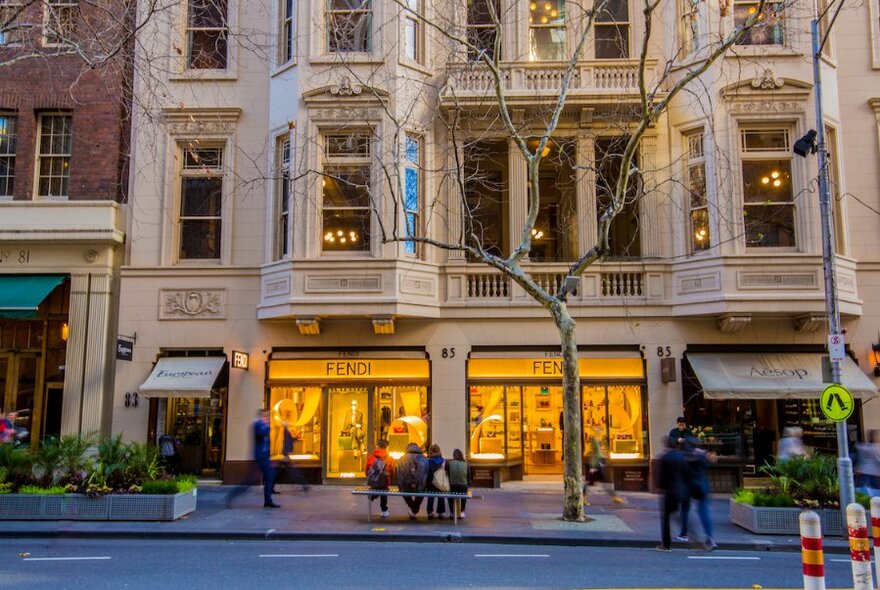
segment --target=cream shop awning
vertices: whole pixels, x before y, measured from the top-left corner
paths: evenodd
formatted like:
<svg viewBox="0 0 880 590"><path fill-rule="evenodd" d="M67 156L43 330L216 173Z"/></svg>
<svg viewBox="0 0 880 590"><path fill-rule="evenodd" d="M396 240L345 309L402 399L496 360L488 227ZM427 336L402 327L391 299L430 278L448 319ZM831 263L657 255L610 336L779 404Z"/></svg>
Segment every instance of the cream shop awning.
<svg viewBox="0 0 880 590"><path fill-rule="evenodd" d="M139 389L141 396L158 398L163 397L201 398L210 398L213 386L226 361L226 357L164 357L159 359L149 376Z"/></svg>
<svg viewBox="0 0 880 590"><path fill-rule="evenodd" d="M712 399L758 399L817 398L828 384L823 382L821 360L822 354L814 353L687 353L687 357L700 383L705 397ZM848 356L842 364L842 384L857 397L869 398L877 395L877 387Z"/></svg>

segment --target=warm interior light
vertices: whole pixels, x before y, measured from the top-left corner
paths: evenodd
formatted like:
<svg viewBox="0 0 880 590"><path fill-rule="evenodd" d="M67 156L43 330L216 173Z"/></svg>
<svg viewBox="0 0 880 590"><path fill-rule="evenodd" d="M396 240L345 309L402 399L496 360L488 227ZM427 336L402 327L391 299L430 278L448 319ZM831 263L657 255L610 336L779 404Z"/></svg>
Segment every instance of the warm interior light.
<svg viewBox="0 0 880 590"><path fill-rule="evenodd" d="M548 3L545 3L544 8L545 11L549 11L552 9L552 5L550 2L546 2Z"/></svg>
<svg viewBox="0 0 880 590"><path fill-rule="evenodd" d="M545 233L541 230L539 230L534 228L531 230L531 234L534 239L541 239Z"/></svg>
<svg viewBox="0 0 880 590"><path fill-rule="evenodd" d="M702 241L706 239L707 235L707 230L704 228L699 228L695 233L695 239L698 241Z"/></svg>
<svg viewBox="0 0 880 590"><path fill-rule="evenodd" d="M776 187L780 187L782 183L781 180L777 179L773 181L773 186Z"/></svg>
<svg viewBox="0 0 880 590"><path fill-rule="evenodd" d="M750 15L754 15L756 12L756 7L752 6L750 6L748 10L748 14Z"/></svg>
<svg viewBox="0 0 880 590"><path fill-rule="evenodd" d="M69 334L69 325L67 322L63 322L61 328L61 339L66 342L68 340Z"/></svg>
<svg viewBox="0 0 880 590"><path fill-rule="evenodd" d="M543 24L547 24L548 22L548 17L546 16L541 16L541 23Z"/></svg>
<svg viewBox="0 0 880 590"><path fill-rule="evenodd" d="M762 184L767 184L770 182L770 178L766 176L761 179Z"/></svg>
<svg viewBox="0 0 880 590"><path fill-rule="evenodd" d="M778 171L772 171L770 177L771 175L771 178L775 179L779 178L780 174Z"/></svg>
<svg viewBox="0 0 880 590"><path fill-rule="evenodd" d="M558 10L554 9L550 12L551 17L555 17L554 18L558 16Z"/></svg>
<svg viewBox="0 0 880 590"><path fill-rule="evenodd" d="M535 11L537 8L537 3L535 2L531 2L529 6L530 10Z"/></svg>

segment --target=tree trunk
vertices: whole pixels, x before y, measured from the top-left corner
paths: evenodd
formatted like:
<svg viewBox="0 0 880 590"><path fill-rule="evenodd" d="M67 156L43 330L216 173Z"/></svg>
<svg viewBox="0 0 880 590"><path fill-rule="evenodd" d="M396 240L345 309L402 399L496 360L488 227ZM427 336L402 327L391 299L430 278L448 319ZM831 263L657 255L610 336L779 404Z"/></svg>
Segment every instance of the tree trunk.
<svg viewBox="0 0 880 590"><path fill-rule="evenodd" d="M564 502L563 519L567 521L585 521L583 506L583 436L580 382L575 329L576 323L570 315L564 302L560 302L554 313L554 318L561 337L563 360L563 398L564 402L563 423Z"/></svg>

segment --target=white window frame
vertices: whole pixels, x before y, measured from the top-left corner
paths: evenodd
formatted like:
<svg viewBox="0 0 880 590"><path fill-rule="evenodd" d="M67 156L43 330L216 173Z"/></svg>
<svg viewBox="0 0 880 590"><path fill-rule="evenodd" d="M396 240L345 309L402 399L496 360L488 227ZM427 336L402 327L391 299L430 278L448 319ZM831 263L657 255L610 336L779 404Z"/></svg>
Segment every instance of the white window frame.
<svg viewBox="0 0 880 590"><path fill-rule="evenodd" d="M186 0L184 7L184 40L185 48L183 57L184 70L192 72L209 71L227 71L230 67L232 49L230 19L230 4L235 0ZM192 59L193 34L199 32L216 33L218 37L225 39L225 48L222 67L194 67ZM225 1L225 12L222 16L223 22L218 26L191 26L191 7L194 1L205 2Z"/></svg>
<svg viewBox="0 0 880 590"><path fill-rule="evenodd" d="M328 169L339 168L365 168L368 173L368 177L370 196L366 206L358 207L329 207L325 205L323 189L327 178L322 177L319 187L320 195L320 206L319 215L321 228L319 238L322 255L327 256L370 256L372 249L373 227L373 221L375 205L372 201L372 190L374 183L373 156L378 148L374 130L367 127L359 127L347 129L327 129L322 131L321 140L321 171L326 174ZM324 248L324 243L328 238L328 231L336 228L325 228L326 213L329 211L368 211L367 220L369 235L364 241L364 236L360 236L364 246L358 249L330 250ZM347 137L366 139L368 148L366 154L329 154L329 137Z"/></svg>
<svg viewBox="0 0 880 590"><path fill-rule="evenodd" d="M403 0L408 7L401 10L403 22L403 33L402 40L404 52L403 53L405 59L416 64L423 65L425 61L425 38L422 24L416 15L424 15L424 5L423 0Z"/></svg>
<svg viewBox="0 0 880 590"><path fill-rule="evenodd" d="M45 112L39 114L36 146L36 158L34 175L35 179L33 191L35 198L42 199L68 199L70 195L70 168L72 163L73 119L71 112L58 112ZM42 153L43 136L48 118L61 118L66 119L68 127L69 143L69 149L57 152L51 151ZM44 177L49 179L50 186L53 179L60 178L65 190L59 191L65 194L52 194L51 190L46 194L41 194L41 181ZM61 159L62 174L51 174L43 176L42 172L43 159ZM56 135L53 128L52 136ZM49 141L50 145L54 142Z"/></svg>
<svg viewBox="0 0 880 590"><path fill-rule="evenodd" d="M175 242L175 261L185 263L218 263L224 259L224 227L227 223L224 217L227 184L225 171L227 154L227 147L224 142L191 140L178 142L177 147L179 158L175 182L178 196L175 214L176 219ZM217 178L221 179L220 209L218 215L204 216L184 216L183 211L185 201L184 188L184 178ZM220 233L217 240L215 257L184 257L182 253L183 243L184 221L189 220L206 220L211 219L218 220L220 224ZM195 164L190 167L187 163L187 151L211 151L219 151L220 161L217 166L202 166Z"/></svg>
<svg viewBox="0 0 880 590"><path fill-rule="evenodd" d="M292 142L289 133L278 137L277 141L276 158L277 165L275 194L276 196L275 235L274 256L276 260L283 260L291 257L292 241L292 209L293 205L290 167L292 155Z"/></svg>
<svg viewBox="0 0 880 590"><path fill-rule="evenodd" d="M0 177L0 201L14 198L15 180L15 171L18 117L16 111L0 111L0 118L4 118L7 122L5 126L0 127L0 160L7 160L7 170L12 173Z"/></svg>
<svg viewBox="0 0 880 590"><path fill-rule="evenodd" d="M53 47L70 45L72 37L76 35L76 26L79 8L79 0L44 0L43 41L44 46Z"/></svg>
<svg viewBox="0 0 880 590"><path fill-rule="evenodd" d="M687 211L688 243L688 250L690 254L697 254L702 253L710 249L712 245L711 218L709 211L709 196L707 170L707 162L705 144L705 134L703 128L684 133L684 182L685 202ZM695 206L694 197L701 197L694 191L692 171L702 169L703 186L702 203ZM705 229L698 228L695 222L696 215L705 215Z"/></svg>
<svg viewBox="0 0 880 590"><path fill-rule="evenodd" d="M678 27L677 32L679 41L678 44L678 58L683 59L689 57L696 53L700 50L701 34L702 22L701 24L700 5L699 0L678 0Z"/></svg>
<svg viewBox="0 0 880 590"><path fill-rule="evenodd" d="M800 246L799 242L801 237L798 225L798 218L799 212L796 203L797 192L796 187L796 167L791 148L794 133L793 126L784 122L771 124L767 123L759 124L740 123L737 133L739 160L739 174L740 178L739 189L742 195L743 219L743 238L747 250L755 252L774 251L796 251ZM743 165L748 162L773 161L786 159L790 164L790 191L791 199L784 201L769 201L765 199L759 202L748 202L745 194ZM786 206L791 208L792 216L793 245L789 246L769 246L753 245L748 242L748 233L746 219L746 209L763 207L772 202L776 206ZM769 149L748 149L746 143L746 133L768 133L779 132L785 134L784 146L775 150Z"/></svg>
<svg viewBox="0 0 880 590"><path fill-rule="evenodd" d="M13 46L22 44L24 29L15 22L21 15L25 6L22 0L0 0L0 46Z"/></svg>
<svg viewBox="0 0 880 590"><path fill-rule="evenodd" d="M564 1L546 0L532 0L528 1L529 16L528 37L527 41L529 50L528 61L532 62L549 61L562 61L566 60L567 42L567 22ZM551 32L555 30L562 38L562 55L557 60L542 60L535 51L536 43L536 37L542 29ZM548 10L556 12L556 16L551 13L544 14ZM559 4L556 8L552 7L553 3ZM551 9L545 9L549 5Z"/></svg>
<svg viewBox="0 0 880 590"><path fill-rule="evenodd" d="M473 33L482 30L491 30L495 31L496 39L498 32L496 26L490 19L488 23L473 23L470 19L472 12L469 5L479 2L488 4L493 3L496 9L496 14L500 22L502 12L500 4L504 0L466 0L465 8L466 38L472 43L476 45L475 41L480 39L479 33ZM469 62L476 62L480 61L479 55L472 55L469 50L467 58ZM493 48L490 47L483 50L488 49L491 58L491 52ZM503 56L503 48L499 57L500 61Z"/></svg>
<svg viewBox="0 0 880 590"><path fill-rule="evenodd" d="M412 237L419 238L424 237L424 176L423 172L424 150L424 137L414 133L405 133L404 138L403 154L404 172L404 180L403 184L404 192L402 200L404 219L404 237ZM404 255L411 257L420 258L424 251L422 244L417 242L404 241ZM413 174L415 175L416 209L409 208L408 193L410 179ZM410 151L411 142L415 143L416 152L414 160ZM410 222L411 215L414 220L411 224Z"/></svg>
<svg viewBox="0 0 880 590"><path fill-rule="evenodd" d="M296 20L297 0L279 0L279 23L280 25L278 39L278 66L283 66L295 61L296 57Z"/></svg>
<svg viewBox="0 0 880 590"><path fill-rule="evenodd" d="M324 51L328 54L360 55L372 53L375 42L375 22L376 18L375 7L376 0L360 0L360 4L357 8L339 9L332 9L332 0L320 0L324 5L324 23L325 27L324 42ZM330 47L334 29L332 25L335 16L341 16L346 14L352 15L361 14L367 19L367 29L366 47L347 50L340 50L338 46L334 49Z"/></svg>
<svg viewBox="0 0 880 590"><path fill-rule="evenodd" d="M835 237L835 253L846 256L848 252L846 236L846 216L843 198L845 194L841 164L839 135L837 127L826 124L826 133L825 133L828 168L829 192L831 200L831 207Z"/></svg>
<svg viewBox="0 0 880 590"><path fill-rule="evenodd" d="M776 20L774 27L778 25L781 29L781 37L777 42L757 43L747 42L752 38L752 34L767 27L759 22L746 34L740 37L736 44L736 48L751 47L781 47L785 45L786 41L786 34L784 2L767 2L764 6L767 17ZM751 6L756 10L760 0L733 0L733 12L732 16L734 28L737 26L737 7L742 6ZM783 7L782 16L777 16L777 12ZM746 14L746 19L750 16L755 13Z"/></svg>
<svg viewBox="0 0 880 590"><path fill-rule="evenodd" d="M610 20L603 20L603 14L607 14L611 17L610 13L601 13L596 15L593 25L595 31L601 28L616 28L625 27L626 31L626 36L623 47L625 54L624 56L612 58L599 57L595 52L598 40L598 35L594 33L594 57L597 59L630 59L632 53L631 48L632 28L633 30L630 13L631 8L631 0L608 0L608 2L613 2L618 1L626 3L626 21Z"/></svg>

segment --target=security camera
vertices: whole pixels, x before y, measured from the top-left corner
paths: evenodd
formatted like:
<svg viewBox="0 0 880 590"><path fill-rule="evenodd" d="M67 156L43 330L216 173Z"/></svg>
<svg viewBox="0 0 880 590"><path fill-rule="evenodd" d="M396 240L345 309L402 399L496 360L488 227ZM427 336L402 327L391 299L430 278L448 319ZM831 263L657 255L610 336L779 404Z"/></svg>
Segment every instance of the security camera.
<svg viewBox="0 0 880 590"><path fill-rule="evenodd" d="M793 149L794 153L802 157L806 157L809 154L816 153L818 146L816 142L817 132L811 129L802 137L795 142Z"/></svg>

